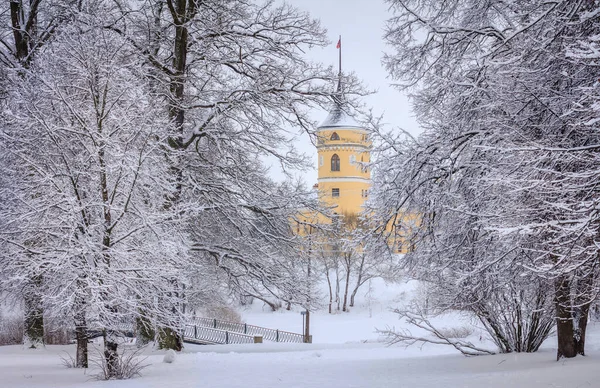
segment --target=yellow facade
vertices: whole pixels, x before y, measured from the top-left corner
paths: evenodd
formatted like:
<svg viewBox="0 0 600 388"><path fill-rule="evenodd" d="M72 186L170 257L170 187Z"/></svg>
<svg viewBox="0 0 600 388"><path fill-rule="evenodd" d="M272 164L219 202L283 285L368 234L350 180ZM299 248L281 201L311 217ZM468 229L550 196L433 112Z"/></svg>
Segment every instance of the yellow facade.
<svg viewBox="0 0 600 388"><path fill-rule="evenodd" d="M318 165L318 188L320 200L332 207L334 212L338 214L348 214L361 212L371 186L370 173L367 165L370 161L371 143L368 136L368 131L355 125L350 120L345 123L340 121L334 125L324 125L320 126L317 133Z"/></svg>

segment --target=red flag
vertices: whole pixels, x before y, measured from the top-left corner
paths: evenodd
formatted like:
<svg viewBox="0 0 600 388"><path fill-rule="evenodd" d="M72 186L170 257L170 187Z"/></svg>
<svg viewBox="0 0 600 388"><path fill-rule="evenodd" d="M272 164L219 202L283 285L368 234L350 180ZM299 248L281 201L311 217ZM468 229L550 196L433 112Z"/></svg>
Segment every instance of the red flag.
<svg viewBox="0 0 600 388"><path fill-rule="evenodd" d="M341 38L340 38L337 43L336 48L336 49L340 49L341 47Z"/></svg>

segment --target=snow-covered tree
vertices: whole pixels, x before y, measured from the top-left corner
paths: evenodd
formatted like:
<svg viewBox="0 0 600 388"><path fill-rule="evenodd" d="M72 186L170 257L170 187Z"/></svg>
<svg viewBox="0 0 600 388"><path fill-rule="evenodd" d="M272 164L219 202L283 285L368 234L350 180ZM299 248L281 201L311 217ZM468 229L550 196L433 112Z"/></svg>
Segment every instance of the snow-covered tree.
<svg viewBox="0 0 600 388"><path fill-rule="evenodd" d="M390 21L386 37L396 51L385 58L390 73L406 87L414 87L415 110L426 132L417 139L389 139L382 150L386 156L376 179L382 188L377 195L383 223L406 211L421 215L421 226L410 236L418 249L406 256L408 265L443 294L443 305L473 309L503 351L534 351L538 346L527 346L509 334L510 325L533 328L540 312L546 314L554 302L558 336L558 357L572 357L583 352L588 308L594 297L598 263L596 199L597 136L593 95L598 86L594 61L588 54L598 33L598 6L595 2L497 2L451 1L442 10L436 2L389 1L396 14ZM490 308L498 302L508 316L490 313ZM539 332L534 343L539 343L550 329ZM500 330L490 324L488 317L494 317ZM500 339L509 337L508 347ZM545 296L552 290L553 300Z"/></svg>
<svg viewBox="0 0 600 388"><path fill-rule="evenodd" d="M14 85L24 81L25 70L29 69L32 62L36 55L52 37L55 30L59 25L68 23L71 14L70 10L74 2L70 1L59 2L52 0L36 0L32 1L12 0L5 3L6 7L0 14L0 19L5 27L0 32L0 62L2 69L0 76L0 92L3 103L7 102L8 90ZM19 294L23 297L25 314L24 327L24 342L27 347L35 348L43 343L44 329L44 312L40 292L40 286L43 280L40 274L31 272L28 284L23 284ZM3 187L13 185L12 179L17 178L8 171L5 171ZM19 204L9 199L5 199L7 206L19 206ZM10 164L12 160L8 157L3 160L5 165ZM13 254L27 255L25 251Z"/></svg>
<svg viewBox="0 0 600 388"><path fill-rule="evenodd" d="M1 144L12 151L2 156L6 161L2 183L3 243L10 247L4 262L12 290L21 290L25 280L41 272L43 302L58 313L69 312L74 318L79 342L78 363L84 366L86 328L114 329L119 321L136 319L143 337L158 334L160 346L179 349L189 295L196 305L215 294L207 291L207 284L235 295L260 297L271 303L278 298L304 304L308 298L291 261L300 243L288 224L302 206L306 193L295 185L270 181L264 162L268 157L277 161L285 172L308 166L306 158L295 150L292 141L299 131L310 131L314 126L308 115L310 108L327 105L335 78L332 70L306 60L304 51L314 45L326 45L325 33L316 20L288 5L270 1L261 4L236 0L185 1L176 0L119 1L87 0L68 2L33 1L20 7L57 6L35 20L55 20L40 52L17 70L23 80L8 87ZM346 77L347 95L361 91L354 77ZM53 19L53 11L68 11L69 18ZM117 350L108 335L107 350Z"/></svg>
<svg viewBox="0 0 600 388"><path fill-rule="evenodd" d="M180 268L178 260L184 242L177 216L158 211L162 205L162 189L175 185L164 162L162 149L167 143L169 123L160 113L138 57L131 52L122 37L98 24L103 3L89 3L86 11L78 14L78 22L58 30L54 39L34 60L24 82L11 92L7 126L3 130L2 143L12 161L12 172L19 180L2 187L3 195L22 205L3 209L3 230L10 231L5 238L16 253L24 250L27 254L10 255L5 261L13 279L28 278L32 271L43 276L43 298L55 313L67 312L73 317L77 338L77 365L87 367L87 333L90 328L104 330L107 349L117 351L110 334L119 328L119 324L138 315L141 306L151 306L156 318L168 324L170 315L180 312L153 306L153 298L174 292L169 278Z"/></svg>
<svg viewBox="0 0 600 388"><path fill-rule="evenodd" d="M181 184L165 194L167 209L172 203L182 207L193 229L193 264L198 260L199 266L211 261L231 277L233 286L242 287L239 293L257 296L272 294L275 282L291 299L294 281L285 286L280 275L282 262L289 259L289 228L283 227L290 219L292 205L301 203L298 190L284 189L265 178L267 171L261 163L268 157L278 161L284 171L307 167L307 160L294 149L292 141L298 130L309 131L315 126L308 116L309 107L324 106L329 102L335 77L332 70L305 60L303 49L326 44L324 31L316 21L289 5L268 1L264 3L215 0L199 2L180 0L148 1L131 13L130 5L124 5L105 23L105 27L124 36L151 68L149 76L165 103L165 113L176 129L164 154L173 174ZM346 83L349 96L357 90L357 81L349 77Z"/></svg>

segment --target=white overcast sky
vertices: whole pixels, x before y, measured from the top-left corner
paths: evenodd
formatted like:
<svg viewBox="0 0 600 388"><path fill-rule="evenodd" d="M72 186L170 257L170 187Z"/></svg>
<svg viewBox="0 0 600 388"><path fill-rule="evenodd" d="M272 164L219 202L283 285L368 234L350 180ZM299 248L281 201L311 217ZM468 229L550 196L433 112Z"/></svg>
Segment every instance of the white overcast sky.
<svg viewBox="0 0 600 388"><path fill-rule="evenodd" d="M338 51L335 47L339 36L342 36L343 72L354 72L364 83L367 88L378 92L364 98L365 104L373 109L374 115L384 114L384 121L390 129L400 127L415 135L421 131L415 120L407 97L389 85L393 82L388 76L381 63L383 53L390 50L383 41L385 21L392 16L383 0L286 0L297 8L310 12L312 17L320 19L322 26L326 29L331 44L324 49L316 48L307 53L313 60L338 67ZM309 141L308 136L304 135L298 139L297 147L311 157L316 167L317 159L316 150ZM302 175L306 182L310 185L317 182L317 173L315 169ZM326 117L326 112L315 112L314 118L321 121Z"/></svg>

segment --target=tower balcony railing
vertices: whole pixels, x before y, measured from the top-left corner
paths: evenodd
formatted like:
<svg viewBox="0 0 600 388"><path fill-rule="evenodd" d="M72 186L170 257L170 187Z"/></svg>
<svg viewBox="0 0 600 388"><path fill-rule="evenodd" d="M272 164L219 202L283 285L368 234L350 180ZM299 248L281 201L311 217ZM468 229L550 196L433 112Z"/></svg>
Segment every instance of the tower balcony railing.
<svg viewBox="0 0 600 388"><path fill-rule="evenodd" d="M328 144L326 145L345 144L357 144L369 147L372 145L372 141L368 139L364 140L365 139L346 138L342 137L338 140L332 140L328 138L322 137L318 137L317 140L317 144L319 145L323 145Z"/></svg>
<svg viewBox="0 0 600 388"><path fill-rule="evenodd" d="M338 170L331 170L329 167L326 171L326 177L343 177L350 176L364 178L370 178L370 172L367 167L363 167L358 164L354 164L356 169L351 169L349 170L345 169L344 171Z"/></svg>

